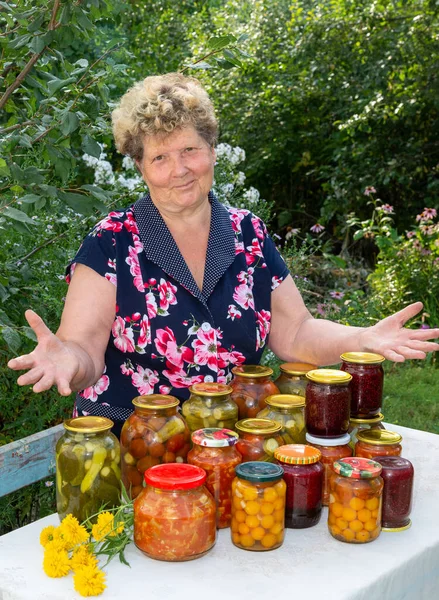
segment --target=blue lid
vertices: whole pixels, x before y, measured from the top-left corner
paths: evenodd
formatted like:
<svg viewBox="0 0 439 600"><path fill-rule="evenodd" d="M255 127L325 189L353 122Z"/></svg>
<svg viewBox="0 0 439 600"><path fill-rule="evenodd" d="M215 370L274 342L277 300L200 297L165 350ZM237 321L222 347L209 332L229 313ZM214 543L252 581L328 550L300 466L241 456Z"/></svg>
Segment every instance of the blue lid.
<svg viewBox="0 0 439 600"><path fill-rule="evenodd" d="M283 468L279 465L271 463L256 461L252 461L236 465L235 472L239 478L252 482L268 482L277 480L283 476L284 472Z"/></svg>

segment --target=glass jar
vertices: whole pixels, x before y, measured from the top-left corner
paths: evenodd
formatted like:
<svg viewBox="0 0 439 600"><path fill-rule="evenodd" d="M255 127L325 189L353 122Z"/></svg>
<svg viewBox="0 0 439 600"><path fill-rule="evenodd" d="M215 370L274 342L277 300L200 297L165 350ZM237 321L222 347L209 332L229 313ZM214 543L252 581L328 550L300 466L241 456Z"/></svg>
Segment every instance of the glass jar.
<svg viewBox="0 0 439 600"><path fill-rule="evenodd" d="M125 422L121 431L120 443L122 456L122 480L131 498L136 498L143 487L143 474L148 468L161 463L186 462L187 454L190 448L190 433L186 422L178 411L179 401L175 397L166 395L152 394L137 397L133 399L134 411Z"/></svg>
<svg viewBox="0 0 439 600"><path fill-rule="evenodd" d="M410 515L412 506L414 470L412 463L408 460L399 456L385 456L374 458L382 467L381 476L384 482L382 514L382 531L398 532L408 529L411 525Z"/></svg>
<svg viewBox="0 0 439 600"><path fill-rule="evenodd" d="M255 551L262 551L275 549L282 545L284 537L285 501L286 485L282 478L283 470L279 465L257 462L250 462L236 466L236 477L232 484L232 511L231 532L233 544L240 548Z"/></svg>
<svg viewBox="0 0 439 600"><path fill-rule="evenodd" d="M285 443L280 433L282 425L271 420L257 418L253 419L244 419L237 422L235 427L239 434L239 439L237 443L237 449L242 457L242 462L257 461L274 462L274 450Z"/></svg>
<svg viewBox="0 0 439 600"><path fill-rule="evenodd" d="M350 385L353 376L345 372L331 369L317 369L306 374L308 381L306 392L305 419L307 432L317 437L337 437L347 433L349 425L351 396Z"/></svg>
<svg viewBox="0 0 439 600"><path fill-rule="evenodd" d="M383 480L380 476L381 470L381 465L374 461L363 458L346 458L334 462L329 480L330 494L328 517L328 527L332 536L341 541L353 543L363 543L372 541L378 537L381 531L381 519Z"/></svg>
<svg viewBox="0 0 439 600"><path fill-rule="evenodd" d="M235 446L239 438L238 434L228 429L212 428L205 428L192 433L193 448L188 455L188 463L193 464L205 470L207 475L206 486L216 502L217 512L217 525L218 529L229 527L231 519L231 488L232 482L235 477L235 467L243 460Z"/></svg>
<svg viewBox="0 0 439 600"><path fill-rule="evenodd" d="M342 363L341 370L346 372L352 375L351 388L351 416L371 418L380 413L382 405L384 376L384 371L381 363L386 359L379 354L362 352L349 352L341 355Z"/></svg>
<svg viewBox="0 0 439 600"><path fill-rule="evenodd" d="M212 548L216 540L216 508L214 499L205 487L206 474L204 470L194 465L172 463L158 465L150 468L144 475L146 486L134 501L134 541L137 547L149 557L165 561L187 561L203 556Z"/></svg>
<svg viewBox="0 0 439 600"><path fill-rule="evenodd" d="M287 528L301 529L316 525L320 520L322 508L323 466L320 462L321 455L320 451L310 445L294 444L280 447L275 451L275 457L284 469L284 478L287 487L285 524Z"/></svg>
<svg viewBox="0 0 439 600"><path fill-rule="evenodd" d="M182 406L182 412L187 422L191 432L204 428L224 428L233 429L238 418L238 408L231 396L232 390L231 386L214 382L210 383L203 382L195 384L190 388L191 396Z"/></svg>
<svg viewBox="0 0 439 600"><path fill-rule="evenodd" d="M353 450L349 444L350 442L350 438L349 434L345 434L342 436L335 438L328 438L324 440L321 438L317 438L307 433L306 436L306 441L321 452L321 456L320 461L324 468L323 484L322 489L322 504L327 507L329 503L329 477L333 463L343 458L350 457L353 455Z"/></svg>
<svg viewBox="0 0 439 600"><path fill-rule="evenodd" d="M373 459L378 456L400 456L402 449L400 442L402 441L402 437L400 434L386 430L363 430L357 434L357 442L355 446L355 456Z"/></svg>
<svg viewBox="0 0 439 600"><path fill-rule="evenodd" d="M65 432L58 441L56 447L56 493L57 511L61 520L70 513L81 522L98 512L105 504L109 509L120 504L120 455L119 440L110 431L114 424L110 419L96 416L83 416L70 419L64 422Z"/></svg>
<svg viewBox="0 0 439 600"><path fill-rule="evenodd" d="M280 366L280 376L275 380L275 384L279 389L282 394L290 394L305 397L305 393L307 382L306 373L310 371L319 368L315 365L305 363L285 363Z"/></svg>
<svg viewBox="0 0 439 600"><path fill-rule="evenodd" d="M234 378L231 383L233 389L232 398L237 403L239 414L239 419L252 418L256 416L266 405L265 398L271 395L279 393L279 390L270 377L273 373L272 369L268 367L260 365L241 365L233 368L232 371Z"/></svg>
<svg viewBox="0 0 439 600"><path fill-rule="evenodd" d="M380 413L374 417L367 419L366 418L354 417L351 416L350 421L348 432L351 437L350 444L353 450L357 441L357 432L368 429L386 429L382 423L384 417L382 413Z"/></svg>
<svg viewBox="0 0 439 600"><path fill-rule="evenodd" d="M266 418L282 425L281 434L284 444L297 443L305 443L305 401L304 397L290 394L276 394L266 398L265 401L267 405L265 409L258 413L257 418Z"/></svg>

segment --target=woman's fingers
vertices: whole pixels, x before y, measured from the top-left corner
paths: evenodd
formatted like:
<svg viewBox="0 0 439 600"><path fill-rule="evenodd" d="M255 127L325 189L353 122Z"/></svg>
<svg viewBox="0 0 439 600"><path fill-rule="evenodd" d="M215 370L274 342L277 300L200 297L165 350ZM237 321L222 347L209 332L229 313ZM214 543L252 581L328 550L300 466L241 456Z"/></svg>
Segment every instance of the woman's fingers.
<svg viewBox="0 0 439 600"><path fill-rule="evenodd" d="M52 335L52 333L46 325L41 317L31 309L27 309L25 313L26 320L27 320L29 325L35 333L39 343L43 339L48 335Z"/></svg>
<svg viewBox="0 0 439 600"><path fill-rule="evenodd" d="M58 384L57 382L58 393L63 396L69 396L72 392L69 381L65 379L59 379Z"/></svg>
<svg viewBox="0 0 439 600"><path fill-rule="evenodd" d="M13 370L19 370L30 369L35 366L35 360L33 354L26 354L28 355L23 355L12 359L8 362L7 366Z"/></svg>
<svg viewBox="0 0 439 600"><path fill-rule="evenodd" d="M404 356L395 351L391 349L384 349L382 350L378 350L379 353L383 355L386 359L395 362L404 362L405 360Z"/></svg>
<svg viewBox="0 0 439 600"><path fill-rule="evenodd" d="M40 380L43 375L43 369L40 367L35 367L26 373L17 378L17 384L21 386L27 385L31 385L35 383Z"/></svg>
<svg viewBox="0 0 439 600"><path fill-rule="evenodd" d="M36 382L32 389L35 393L39 393L40 392L45 391L51 388L54 382L54 378L53 375L46 374L37 382Z"/></svg>
<svg viewBox="0 0 439 600"><path fill-rule="evenodd" d="M439 343L417 340L412 340L412 339L405 343L410 347L410 348L423 351L424 352L430 352L439 351Z"/></svg>
<svg viewBox="0 0 439 600"><path fill-rule="evenodd" d="M398 346L397 348L396 346L396 351L400 354L406 359L419 359L421 360L426 358L426 353L420 350L416 350L411 348L407 346Z"/></svg>
<svg viewBox="0 0 439 600"><path fill-rule="evenodd" d="M435 339L439 338L439 329L418 329L414 330L408 329L406 330L409 335L410 339L422 340L426 340Z"/></svg>
<svg viewBox="0 0 439 600"><path fill-rule="evenodd" d="M399 323L401 327L405 325L405 323L418 314L422 310L423 306L422 302L416 302L409 305L403 309L394 314L389 317L390 319L395 320Z"/></svg>

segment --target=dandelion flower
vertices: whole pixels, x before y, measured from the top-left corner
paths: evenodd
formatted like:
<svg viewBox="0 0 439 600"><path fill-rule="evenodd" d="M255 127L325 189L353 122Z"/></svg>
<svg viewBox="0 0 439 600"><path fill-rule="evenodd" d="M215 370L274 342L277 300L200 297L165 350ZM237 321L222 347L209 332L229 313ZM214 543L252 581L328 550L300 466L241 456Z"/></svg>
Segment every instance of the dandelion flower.
<svg viewBox="0 0 439 600"><path fill-rule="evenodd" d="M107 586L105 584L105 574L96 567L88 566L84 566L76 571L73 578L75 590L85 597L100 595Z"/></svg>
<svg viewBox="0 0 439 600"><path fill-rule="evenodd" d="M112 514L106 511L98 515L97 523L92 527L92 534L97 542L101 541L107 536L114 537L123 530L123 524L119 525L115 530L114 519Z"/></svg>
<svg viewBox="0 0 439 600"><path fill-rule="evenodd" d="M74 549L71 559L71 566L72 570L76 572L80 568L86 566L95 567L98 565L98 561L96 557L89 549L88 545L83 544Z"/></svg>
<svg viewBox="0 0 439 600"><path fill-rule="evenodd" d="M65 550L60 550L53 548L49 545L45 550L43 562L43 570L49 577L56 578L62 577L68 574L71 568L68 552Z"/></svg>
<svg viewBox="0 0 439 600"><path fill-rule="evenodd" d="M72 514L68 514L63 520L59 528L63 538L70 548L76 545L88 541L89 535L86 529L83 525L80 525L78 519L73 516Z"/></svg>
<svg viewBox="0 0 439 600"><path fill-rule="evenodd" d="M39 540L41 545L44 547L50 542L53 541L54 537L55 526L51 525L46 527L41 531L41 532Z"/></svg>

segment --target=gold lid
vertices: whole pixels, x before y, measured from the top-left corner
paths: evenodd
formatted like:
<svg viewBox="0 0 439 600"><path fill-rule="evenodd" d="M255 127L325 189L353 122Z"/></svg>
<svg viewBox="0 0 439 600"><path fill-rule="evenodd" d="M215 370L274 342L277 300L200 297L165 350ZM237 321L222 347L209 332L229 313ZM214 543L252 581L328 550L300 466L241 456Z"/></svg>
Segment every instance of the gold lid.
<svg viewBox="0 0 439 600"><path fill-rule="evenodd" d="M282 424L277 423L269 419L257 418L247 418L237 422L234 427L240 432L247 433L251 433L257 435L266 435L273 434L279 432L282 428Z"/></svg>
<svg viewBox="0 0 439 600"><path fill-rule="evenodd" d="M304 375L309 371L317 369L319 365L315 365L307 363L295 363L285 363L280 365L280 371L286 374L293 375L298 375L296 376Z"/></svg>
<svg viewBox="0 0 439 600"><path fill-rule="evenodd" d="M378 413L378 414L372 417L367 418L365 417L350 417L350 422L354 424L375 424L380 422L384 420L384 416L382 413Z"/></svg>
<svg viewBox="0 0 439 600"><path fill-rule="evenodd" d="M398 433L386 430L376 429L360 430L356 436L358 441L359 441L373 445L388 445L397 444L402 441L402 436Z"/></svg>
<svg viewBox="0 0 439 600"><path fill-rule="evenodd" d="M114 424L110 419L98 416L82 416L66 420L63 425L66 430L78 433L97 433L106 431L112 428Z"/></svg>
<svg viewBox="0 0 439 600"><path fill-rule="evenodd" d="M269 367L261 365L239 365L241 366L236 366L232 369L232 373L241 377L250 378L254 378L270 376L273 374L273 370Z"/></svg>
<svg viewBox="0 0 439 600"><path fill-rule="evenodd" d="M178 406L179 404L179 400L173 396L168 395L156 394L152 394L150 395L144 395L136 397L132 400L132 404L137 407L141 408L152 409L166 409Z"/></svg>
<svg viewBox="0 0 439 600"><path fill-rule="evenodd" d="M382 363L385 359L382 355L374 353L360 352L346 352L348 353L343 353L340 357L343 361L351 363L366 364L377 364Z"/></svg>
<svg viewBox="0 0 439 600"><path fill-rule="evenodd" d="M189 388L190 392L197 395L202 396L223 396L231 394L233 392L233 388L225 384L213 382L201 382L193 385Z"/></svg>
<svg viewBox="0 0 439 600"><path fill-rule="evenodd" d="M385 532L399 532L404 531L410 528L412 524L411 520L409 520L409 522L405 526L394 528L382 527L382 531Z"/></svg>
<svg viewBox="0 0 439 600"><path fill-rule="evenodd" d="M265 398L266 404L273 407L286 409L289 408L297 408L305 406L305 398L301 396L297 395L289 394L275 394Z"/></svg>
<svg viewBox="0 0 439 600"><path fill-rule="evenodd" d="M309 380L317 383L330 384L345 384L352 380L352 375L346 372L338 370L330 369L318 369L307 372L306 376Z"/></svg>

